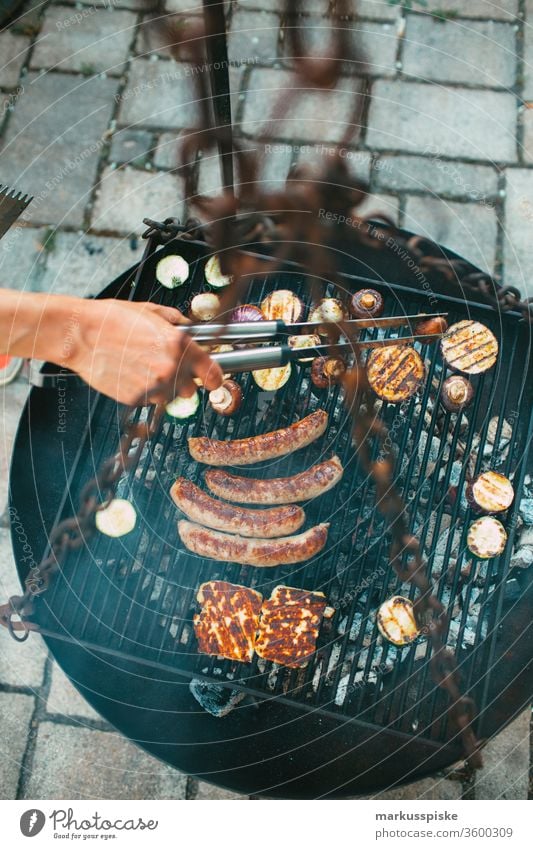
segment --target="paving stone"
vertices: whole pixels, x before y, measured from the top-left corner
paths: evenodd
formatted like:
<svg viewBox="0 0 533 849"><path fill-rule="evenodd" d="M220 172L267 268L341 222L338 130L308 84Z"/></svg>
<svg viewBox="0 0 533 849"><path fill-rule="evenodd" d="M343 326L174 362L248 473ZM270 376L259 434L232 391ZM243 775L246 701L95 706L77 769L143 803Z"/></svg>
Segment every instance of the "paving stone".
<svg viewBox="0 0 533 849"><path fill-rule="evenodd" d="M244 800L249 798L243 795L234 793L220 788L215 785L205 782L199 782L195 781L190 783L193 785L190 798L196 800Z"/></svg>
<svg viewBox="0 0 533 849"><path fill-rule="evenodd" d="M525 109L522 115L523 137L523 143L522 154L523 158L526 163L533 163L533 104L532 107Z"/></svg>
<svg viewBox="0 0 533 849"><path fill-rule="evenodd" d="M16 381L6 387L0 388L0 395L2 414L2 425L0 435L0 517L4 514L7 505L8 495L9 471L12 448L21 412L26 400L28 389L28 381L21 375ZM20 591L20 587L17 582L11 552L11 545L7 537L1 537L6 544L5 549L1 551L2 579L5 583L9 575L13 580L15 584L7 584L9 594ZM0 527L0 534L5 533Z"/></svg>
<svg viewBox="0 0 533 849"><path fill-rule="evenodd" d="M337 25L349 30L348 37L354 51L361 53L367 64L367 70L369 74L379 76L390 76L396 74L397 32L396 26L390 23L381 23L358 20L352 23L348 22L342 22ZM321 54L331 55L331 51L327 46L332 43L331 27L336 26L327 19L310 18L307 25L299 20L298 24L303 30L304 41L309 51ZM354 60L350 63L346 62L343 72L347 74L354 73L360 73L362 69L360 63ZM284 56L290 57L290 45L287 35L284 40Z"/></svg>
<svg viewBox="0 0 533 849"><path fill-rule="evenodd" d="M238 0L237 4L238 8L270 11L283 13L287 0ZM329 0L306 0L302 5L303 16L307 14L320 14L325 15L329 7Z"/></svg>
<svg viewBox="0 0 533 849"><path fill-rule="evenodd" d="M356 797L361 799L384 800L451 800L460 799L462 795L462 788L461 783L442 778L428 778L406 785L379 793L372 796Z"/></svg>
<svg viewBox="0 0 533 849"><path fill-rule="evenodd" d="M362 204L356 208L356 214L361 217L366 217L370 216L379 218L381 213L385 215L396 223L398 223L399 213L399 199L391 195L381 194L374 194L370 193L366 197Z"/></svg>
<svg viewBox="0 0 533 849"><path fill-rule="evenodd" d="M27 192L30 188L35 197L25 215L26 219L34 223L66 223L74 227L82 225L84 211L95 178L98 160L103 148L103 134L111 117L113 97L116 89L116 81L97 78L88 79L57 73L41 75L30 73L25 79L25 91L10 119L1 156L3 172L18 189Z"/></svg>
<svg viewBox="0 0 533 849"><path fill-rule="evenodd" d="M476 776L475 787L475 798L479 800L498 799L528 799L531 707L528 707L506 728L488 743L483 751L484 767Z"/></svg>
<svg viewBox="0 0 533 849"><path fill-rule="evenodd" d="M152 126L164 129L186 128L198 125L198 110L190 65L168 61L151 62L141 59L136 59L132 62L127 86L120 97L119 123L123 125L144 126Z"/></svg>
<svg viewBox="0 0 533 849"><path fill-rule="evenodd" d="M480 200L495 196L498 190L498 176L496 170L488 166L468 164L460 162L443 160L437 157L429 158L410 156L386 156L380 158L374 165L374 183L376 187L397 191L421 191L453 197L464 197L473 200Z"/></svg>
<svg viewBox="0 0 533 849"><path fill-rule="evenodd" d="M124 129L118 131L113 135L110 156L110 161L118 163L128 163L139 167L143 167L149 154L153 148L153 135L147 131Z"/></svg>
<svg viewBox="0 0 533 849"><path fill-rule="evenodd" d="M203 14L203 6L201 0L165 0L164 8L168 12L175 14L199 15Z"/></svg>
<svg viewBox="0 0 533 849"><path fill-rule="evenodd" d="M231 27L228 39L228 54L230 62L248 64L273 62L277 56L280 19L277 15L262 11L253 12L237 9L231 20Z"/></svg>
<svg viewBox="0 0 533 849"><path fill-rule="evenodd" d="M21 290L35 291L40 289L40 281L43 275L46 262L46 253L43 249L43 243L46 237L47 230L43 228L33 228L15 225L3 236L0 251L0 279L3 285L9 288ZM19 222L25 218L24 213Z"/></svg>
<svg viewBox="0 0 533 849"><path fill-rule="evenodd" d="M292 147L289 145L270 145L268 151L265 145L264 150L259 158L259 164L258 179L261 185L261 190L265 191L282 190L285 183L294 154Z"/></svg>
<svg viewBox="0 0 533 849"><path fill-rule="evenodd" d="M391 4L386 0L359 0L357 5L358 17L367 18L373 18L383 20L394 20L398 17L400 10L400 6Z"/></svg>
<svg viewBox="0 0 533 849"><path fill-rule="evenodd" d="M0 798L6 800L16 798L21 764L25 750L30 721L34 707L34 698L25 695L0 693L0 714L2 718L2 733L0 737L0 749L2 765L0 772Z"/></svg>
<svg viewBox="0 0 533 849"><path fill-rule="evenodd" d="M531 5L526 18L526 24L524 32L523 77L523 97L527 100L533 100L533 5Z"/></svg>
<svg viewBox="0 0 533 849"><path fill-rule="evenodd" d="M459 17L463 17L510 20L514 19L518 13L518 0L470 0L466 3L462 3L457 0L427 0L427 8L429 12L441 12L455 14Z"/></svg>
<svg viewBox="0 0 533 849"><path fill-rule="evenodd" d="M368 181L370 174L371 156L368 151L354 150L347 148L341 148L339 152L348 169L349 174L355 176L364 181ZM334 146L321 144L323 145L305 145L295 146L298 157L298 162L308 163L312 165L323 166L327 164L325 160L335 154L336 149ZM274 149L280 146L272 145Z"/></svg>
<svg viewBox="0 0 533 849"><path fill-rule="evenodd" d="M407 200L405 216L405 228L421 233L451 249L485 270L492 271L494 267L497 229L497 217L494 209L482 204L448 202L426 197L412 197Z"/></svg>
<svg viewBox="0 0 533 849"><path fill-rule="evenodd" d="M18 86L21 68L25 61L28 47L30 43L30 39L24 36L17 36L8 30L4 30L0 35L0 54L1 58L0 75L0 86L5 89L12 89Z"/></svg>
<svg viewBox="0 0 533 849"><path fill-rule="evenodd" d="M289 113L280 118L272 119L272 111L278 102L281 91L287 91L288 87L295 84L293 75L287 71L271 69L253 69L246 97L242 127L243 132L249 135L261 135L268 131L271 137L293 141L294 137L306 142L321 138L325 142L335 142L341 139L346 129L346 124L353 112L354 94L359 84L355 79L345 78L341 80L337 89L325 92L315 91L299 91L292 100Z"/></svg>
<svg viewBox="0 0 533 849"><path fill-rule="evenodd" d="M90 730L86 728L42 722L39 727L32 773L27 779L25 798L34 799L44 798L51 799L181 799L185 797L186 777L150 756L121 736L115 733Z"/></svg>
<svg viewBox="0 0 533 849"><path fill-rule="evenodd" d="M46 709L49 714L58 714L70 717L79 717L87 719L102 719L99 715L80 694L57 664L54 662L52 670L52 681L50 690L46 704Z"/></svg>
<svg viewBox="0 0 533 849"><path fill-rule="evenodd" d="M223 179L221 173L218 153L211 152L202 158L199 164L199 168L197 190L200 195L213 196L220 195L223 190Z"/></svg>
<svg viewBox="0 0 533 849"><path fill-rule="evenodd" d="M179 218L182 214L183 188L181 181L171 174L162 172L145 172L127 167L123 169L106 168L102 176L91 219L91 226L96 230L129 234L140 233L147 228L142 222L144 217L162 220L167 217L174 216Z"/></svg>
<svg viewBox="0 0 533 849"><path fill-rule="evenodd" d="M111 6L104 9L98 9L93 5L74 10L56 6L49 9L45 17L42 30L31 58L31 68L50 68L88 73L105 72L109 75L121 75L134 36L137 18L134 13L126 10L114 10Z"/></svg>
<svg viewBox="0 0 533 849"><path fill-rule="evenodd" d="M526 296L533 297L533 282L531 274L531 269L533 265L533 171L524 169L507 169L506 176L505 226L504 253L504 279L506 285L514 285Z"/></svg>
<svg viewBox="0 0 533 849"><path fill-rule="evenodd" d="M90 234L81 234L57 232L53 251L48 254L46 268L39 287L44 291L85 297L99 293L105 286L140 259L145 245L140 239L134 248L129 238L120 238L101 237Z"/></svg>
<svg viewBox="0 0 533 849"><path fill-rule="evenodd" d="M92 6L110 8L123 8L135 10L146 10L147 5L146 0L53 0L52 5L67 5L79 7L82 6ZM191 6L195 0L189 0ZM174 1L179 2L179 0Z"/></svg>
<svg viewBox="0 0 533 849"><path fill-rule="evenodd" d="M164 133L160 135L154 157L154 163L157 168L174 169L179 166L179 141L181 134L169 133Z"/></svg>
<svg viewBox="0 0 533 849"><path fill-rule="evenodd" d="M373 88L368 122L367 143L371 149L438 154L453 157L510 161L516 161L515 136L516 108L514 96L508 93L439 86L383 80L378 80Z"/></svg>
<svg viewBox="0 0 533 849"><path fill-rule="evenodd" d="M509 87L514 85L516 77L516 31L514 25L500 22L488 21L471 22L455 21L442 22L426 16L409 16L405 37L402 62L404 73L427 80L484 85L491 87Z"/></svg>

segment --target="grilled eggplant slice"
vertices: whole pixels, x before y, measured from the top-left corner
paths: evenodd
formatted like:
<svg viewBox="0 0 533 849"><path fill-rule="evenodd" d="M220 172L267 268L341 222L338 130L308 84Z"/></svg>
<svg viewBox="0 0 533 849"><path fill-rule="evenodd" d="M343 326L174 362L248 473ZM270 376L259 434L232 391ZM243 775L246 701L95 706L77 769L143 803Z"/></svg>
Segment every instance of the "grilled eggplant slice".
<svg viewBox="0 0 533 849"><path fill-rule="evenodd" d="M350 301L350 312L353 317L357 319L361 319L381 316L384 309L384 300L381 294L375 290L367 288L357 291L352 297Z"/></svg>
<svg viewBox="0 0 533 849"><path fill-rule="evenodd" d="M326 357L318 357L313 361L311 369L311 380L315 387L319 389L327 389L334 385L340 383L346 371L346 364L342 358L338 356L330 356Z"/></svg>
<svg viewBox="0 0 533 849"><path fill-rule="evenodd" d="M475 521L469 528L467 536L467 544L469 549L475 557L482 559L488 559L498 556L503 553L507 542L507 533L504 527L500 521L492 516L483 516Z"/></svg>
<svg viewBox="0 0 533 849"><path fill-rule="evenodd" d="M464 377L460 375L452 375L445 380L442 387L440 400L445 409L451 412L457 412L466 407L472 402L474 395L474 391L470 382Z"/></svg>
<svg viewBox="0 0 533 849"><path fill-rule="evenodd" d="M189 275L189 265L185 259L178 255L167 255L158 262L156 268L156 278L160 284L166 288L172 289L181 286L187 279Z"/></svg>
<svg viewBox="0 0 533 849"><path fill-rule="evenodd" d="M276 391L287 383L291 374L291 362L281 367L257 370L252 371L253 378L259 388L265 391Z"/></svg>
<svg viewBox="0 0 533 849"><path fill-rule="evenodd" d="M497 359L499 349L498 342L491 330L479 322L468 320L463 320L451 326L441 340L441 350L444 358L450 369L457 372L470 375L483 373L493 367Z"/></svg>
<svg viewBox="0 0 533 849"><path fill-rule="evenodd" d="M220 314L221 303L218 295L212 292L204 292L196 295L192 298L190 308L190 314L193 319L204 322L211 321Z"/></svg>
<svg viewBox="0 0 533 849"><path fill-rule="evenodd" d="M282 320L288 323L293 323L302 321L305 313L305 306L301 299L290 290L281 289L272 292L264 298L261 304L261 310L267 320Z"/></svg>
<svg viewBox="0 0 533 849"><path fill-rule="evenodd" d="M234 415L241 407L243 399L243 394L240 385L232 379L224 380L222 385L209 393L209 402L214 410L221 415L226 416Z"/></svg>
<svg viewBox="0 0 533 849"><path fill-rule="evenodd" d="M367 360L367 376L371 387L378 397L390 403L398 403L408 400L417 390L424 380L426 372L424 364L418 352L409 346L400 344L387 346L373 350Z"/></svg>
<svg viewBox="0 0 533 849"><path fill-rule="evenodd" d="M198 392L195 392L191 397L177 397L166 405L166 413L173 418L180 420L185 420L195 415L200 405L200 397Z"/></svg>
<svg viewBox="0 0 533 849"><path fill-rule="evenodd" d="M417 638L419 631L414 615L412 602L408 599L400 596L394 596L382 603L377 612L377 625L380 632L385 639L397 646L407 645Z"/></svg>
<svg viewBox="0 0 533 849"><path fill-rule="evenodd" d="M500 473L490 470L482 473L468 486L466 494L468 500L475 511L491 514L506 511L514 501L514 489L509 479Z"/></svg>

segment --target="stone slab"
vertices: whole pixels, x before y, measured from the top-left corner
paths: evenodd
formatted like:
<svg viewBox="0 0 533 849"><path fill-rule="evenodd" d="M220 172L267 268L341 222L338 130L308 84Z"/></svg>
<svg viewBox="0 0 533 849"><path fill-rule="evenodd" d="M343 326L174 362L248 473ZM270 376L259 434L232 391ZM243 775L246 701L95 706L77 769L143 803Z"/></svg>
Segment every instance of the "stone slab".
<svg viewBox="0 0 533 849"><path fill-rule="evenodd" d="M405 228L427 236L455 251L483 269L493 272L496 250L497 218L495 210L487 205L442 201L438 199L425 197L410 197L407 201L405 213Z"/></svg>
<svg viewBox="0 0 533 849"><path fill-rule="evenodd" d="M7 506L9 478L9 470L11 459L11 454L19 419L28 393L28 378L21 374L16 381L6 387L0 387L0 398L2 405L2 425L0 435L0 516L2 516ZM11 546L6 536L6 548L2 555L2 561L5 567L2 572L5 581L5 575L9 573L13 576L15 583L10 590L10 593L20 591L11 557ZM0 528L0 533L5 534L4 529Z"/></svg>
<svg viewBox="0 0 533 849"><path fill-rule="evenodd" d="M507 169L506 177L505 223L504 238L504 280L506 285L514 285L526 296L533 297L533 282L531 274L531 269L533 265L533 170L521 169Z"/></svg>
<svg viewBox="0 0 533 849"><path fill-rule="evenodd" d="M253 69L246 95L242 128L244 133L251 136L267 133L272 138L293 142L295 138L305 142L314 142L318 139L328 142L338 142L343 136L353 111L354 99L358 84L355 79L342 78L335 90L325 92L296 90L296 95L291 97L291 104L287 114L279 117L272 117L273 110L279 106L280 92L286 99L288 89L296 84L293 75L288 71L272 69Z"/></svg>
<svg viewBox="0 0 533 849"><path fill-rule="evenodd" d="M103 171L91 217L91 225L93 229L107 233L140 234L147 228L142 222L144 217L162 220L167 217L181 217L183 213L183 185L179 179L171 174L163 172L150 172L129 168L113 169L108 167Z"/></svg>
<svg viewBox="0 0 533 849"><path fill-rule="evenodd" d="M507 93L395 81L378 80L373 88L368 122L367 143L370 148L474 159L486 159L492 161L516 161L515 127L516 123L516 106L514 96Z"/></svg>
<svg viewBox="0 0 533 849"><path fill-rule="evenodd" d="M497 171L489 166L468 164L457 161L449 161L436 157L424 158L420 156L381 156L375 163L373 171L374 185L378 188L399 191L416 191L476 200L494 197L498 190L498 178Z"/></svg>
<svg viewBox="0 0 533 849"><path fill-rule="evenodd" d="M14 89L19 84L20 72L23 65L26 59L27 51L30 43L30 39L24 36L16 36L8 28L0 33L0 54L1 58L0 75L0 86L5 89Z"/></svg>
<svg viewBox="0 0 533 849"><path fill-rule="evenodd" d="M533 163L533 103L530 108L526 108L522 114L523 142L523 146L521 151L524 162L528 164Z"/></svg>
<svg viewBox="0 0 533 849"><path fill-rule="evenodd" d="M117 82L111 79L85 78L51 72L41 76L31 72L25 79L25 90L10 119L1 156L3 173L8 175L15 188L34 194L34 200L26 211L25 218L33 223L67 224L72 227L81 227L104 143L103 135L110 120Z"/></svg>
<svg viewBox="0 0 533 849"><path fill-rule="evenodd" d="M132 61L126 88L119 97L120 108L118 120L121 125L139 127L151 126L165 130L198 126L198 106L190 65L164 60L153 62L138 58Z"/></svg>
<svg viewBox="0 0 533 849"><path fill-rule="evenodd" d="M456 800L461 798L462 794L462 785L458 782L443 778L428 778L399 787L384 791L372 796L356 797L356 798L379 801L391 800Z"/></svg>
<svg viewBox="0 0 533 849"><path fill-rule="evenodd" d="M0 714L2 718L2 733L0 737L0 751L2 763L2 769L0 773L0 799L8 800L16 798L21 766L26 746L31 716L34 708L34 699L28 695L0 693Z"/></svg>
<svg viewBox="0 0 533 849"><path fill-rule="evenodd" d="M277 59L280 22L279 16L263 11L249 11L241 9L237 9L231 19L231 27L228 38L228 56L230 61L245 64L272 63Z"/></svg>
<svg viewBox="0 0 533 849"><path fill-rule="evenodd" d="M31 67L35 69L49 68L90 73L105 73L110 76L116 76L122 73L129 49L135 35L137 16L131 11L114 9L112 5L100 9L93 5L74 10L59 6L51 7L46 13L41 33L31 57Z"/></svg>
<svg viewBox="0 0 533 849"><path fill-rule="evenodd" d="M122 129L117 131L113 136L109 158L111 162L122 164L130 164L136 167L144 167L148 157L153 149L153 137L151 133L141 130Z"/></svg>
<svg viewBox="0 0 533 849"><path fill-rule="evenodd" d="M487 744L483 751L484 767L476 776L475 787L475 796L476 800L501 799L528 799L529 777L530 742L531 707L525 710L508 726Z"/></svg>
<svg viewBox="0 0 533 849"><path fill-rule="evenodd" d="M518 0L470 0L466 3L461 3L456 0L427 0L427 9L431 12L442 12L455 14L459 17L467 17L479 19L491 19L512 20L518 15Z"/></svg>
<svg viewBox="0 0 533 849"><path fill-rule="evenodd" d="M179 139L181 134L169 133L162 133L159 137L154 157L154 163L156 167L171 170L179 167Z"/></svg>
<svg viewBox="0 0 533 849"><path fill-rule="evenodd" d="M38 732L32 772L27 781L25 798L34 799L185 799L186 777L145 753L139 748L114 732L104 732L49 722L41 722Z"/></svg>
<svg viewBox="0 0 533 849"><path fill-rule="evenodd" d="M138 240L136 246L128 237L120 238L101 237L91 234L58 232L55 239L53 251L48 254L46 268L40 283L41 290L58 294L65 294L85 297L99 293L105 286L140 259L144 248L143 240Z"/></svg>
<svg viewBox="0 0 533 849"><path fill-rule="evenodd" d="M490 21L439 21L426 16L409 16L404 41L402 64L404 73L421 79L502 88L514 86L517 71L516 30L512 24Z"/></svg>
<svg viewBox="0 0 533 849"><path fill-rule="evenodd" d="M206 782L191 781L192 788L188 798L195 800L245 800L249 797L228 791Z"/></svg>

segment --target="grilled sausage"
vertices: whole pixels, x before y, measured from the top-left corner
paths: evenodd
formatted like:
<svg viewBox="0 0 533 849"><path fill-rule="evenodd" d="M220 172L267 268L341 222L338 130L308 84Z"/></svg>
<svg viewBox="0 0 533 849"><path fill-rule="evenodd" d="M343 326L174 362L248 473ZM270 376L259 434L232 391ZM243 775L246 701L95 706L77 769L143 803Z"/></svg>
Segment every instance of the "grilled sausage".
<svg viewBox="0 0 533 849"><path fill-rule="evenodd" d="M305 514L302 508L292 505L262 510L242 508L214 499L190 481L179 477L170 490L171 497L180 510L190 519L214 529L247 537L273 538L286 536L299 530L305 521Z"/></svg>
<svg viewBox="0 0 533 849"><path fill-rule="evenodd" d="M419 354L412 347L400 345L392 345L374 349L367 360L367 376L371 387L378 396L387 402L398 403L409 399L416 391L424 379L425 375L425 366Z"/></svg>
<svg viewBox="0 0 533 849"><path fill-rule="evenodd" d="M199 462L216 466L232 465L241 466L284 456L310 444L325 432L328 421L328 414L321 409L288 427L253 437L228 441L220 441L204 437L189 438L188 443L191 456Z"/></svg>
<svg viewBox="0 0 533 849"><path fill-rule="evenodd" d="M205 480L208 487L214 494L229 501L234 501L244 504L289 504L313 499L333 488L342 478L343 468L339 457L335 456L316 465L301 473L285 478L264 479L248 478L231 474L221 469L208 469L205 474Z"/></svg>
<svg viewBox="0 0 533 849"><path fill-rule="evenodd" d="M487 371L495 364L498 354L498 342L491 330L478 322L470 320L463 320L451 326L441 340L441 349L444 358L451 369L466 374L477 374Z"/></svg>
<svg viewBox="0 0 533 849"><path fill-rule="evenodd" d="M324 523L311 528L302 534L281 539L266 540L240 537L211 530L182 519L178 524L178 531L181 539L186 548L200 556L216 560L260 567L271 567L302 562L311 558L323 549L326 544L329 524Z"/></svg>

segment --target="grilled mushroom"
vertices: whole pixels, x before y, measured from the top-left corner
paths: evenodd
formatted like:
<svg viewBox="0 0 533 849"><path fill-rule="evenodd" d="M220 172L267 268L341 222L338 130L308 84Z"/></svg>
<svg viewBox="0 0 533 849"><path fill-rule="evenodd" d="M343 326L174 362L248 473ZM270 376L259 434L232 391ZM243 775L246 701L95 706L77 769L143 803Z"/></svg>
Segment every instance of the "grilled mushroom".
<svg viewBox="0 0 533 849"><path fill-rule="evenodd" d="M498 354L498 342L491 330L478 322L470 320L463 320L451 326L441 340L441 348L444 359L452 370L465 374L479 374L485 372L495 364Z"/></svg>
<svg viewBox="0 0 533 849"><path fill-rule="evenodd" d="M339 383L346 371L346 365L343 359L338 356L330 356L326 357L318 357L314 359L311 368L311 380L315 387L319 389L327 389L331 386Z"/></svg>
<svg viewBox="0 0 533 849"><path fill-rule="evenodd" d="M377 626L384 638L395 645L400 646L406 645L416 639L419 634L419 630L414 615L412 602L408 599L400 596L394 596L381 604L377 613Z"/></svg>
<svg viewBox="0 0 533 849"><path fill-rule="evenodd" d="M384 301L382 295L374 289L367 288L357 291L352 297L350 301L350 312L354 318L361 318L378 317L383 313L384 305Z"/></svg>
<svg viewBox="0 0 533 849"><path fill-rule="evenodd" d="M415 327L415 334L426 338L423 341L427 343L435 342L439 337L440 334L444 334L448 329L448 324L444 317L433 317L435 318L425 319L417 323Z"/></svg>
<svg viewBox="0 0 533 849"><path fill-rule="evenodd" d="M305 312L305 306L299 297L289 290L282 289L271 292L261 303L261 310L264 316L268 320L282 320L288 323L294 323L303 320Z"/></svg>
<svg viewBox="0 0 533 849"><path fill-rule="evenodd" d="M301 334L303 335L288 336L288 345L292 348L296 349L313 348L321 344L321 339L319 335L315 334ZM313 356L304 357L298 358L297 362L300 364L307 364L312 362L316 358Z"/></svg>
<svg viewBox="0 0 533 849"><path fill-rule="evenodd" d="M192 318L202 322L212 321L220 312L221 303L218 295L212 292L204 292L196 295L192 298L190 308L190 314Z"/></svg>
<svg viewBox="0 0 533 849"><path fill-rule="evenodd" d="M483 516L475 521L469 528L467 536L467 544L469 549L476 558L487 559L498 556L504 551L507 541L507 533L504 527L500 521L492 516Z"/></svg>
<svg viewBox="0 0 533 849"><path fill-rule="evenodd" d="M102 533L113 538L117 538L131 532L135 527L137 515L134 507L132 503L126 499L116 498L110 501L106 506L96 512L95 517L95 524L97 529Z"/></svg>
<svg viewBox="0 0 533 849"><path fill-rule="evenodd" d="M474 391L470 382L464 377L460 375L452 375L445 380L442 387L440 400L445 409L451 412L459 412L462 408L466 407L471 403L474 396Z"/></svg>
<svg viewBox="0 0 533 849"><path fill-rule="evenodd" d="M490 470L480 474L467 488L466 494L468 500L476 512L493 513L501 512L508 509L514 500L514 490L512 485L508 478L497 472Z"/></svg>
<svg viewBox="0 0 533 849"><path fill-rule="evenodd" d="M243 394L241 388L237 382L231 379L224 381L222 385L209 393L209 402L214 410L221 415L226 416L234 415L239 409L243 400Z"/></svg>
<svg viewBox="0 0 533 849"><path fill-rule="evenodd" d="M216 289L223 288L231 284L233 278L228 275L224 275L221 270L219 257L217 255L213 255L207 262L205 268L205 278L209 285Z"/></svg>
<svg viewBox="0 0 533 849"><path fill-rule="evenodd" d="M189 265L185 259L178 255L167 255L158 262L156 268L156 278L160 284L166 288L172 289L181 286L187 279L189 275Z"/></svg>
<svg viewBox="0 0 533 849"><path fill-rule="evenodd" d="M286 384L290 377L291 373L291 363L287 363L286 365L278 368L255 370L252 373L255 383L264 391L276 391Z"/></svg>
<svg viewBox="0 0 533 849"><path fill-rule="evenodd" d="M367 360L367 376L371 387L378 397L391 403L399 403L409 399L416 391L425 378L425 366L419 354L411 346L397 345L390 345L373 350Z"/></svg>
<svg viewBox="0 0 533 849"><path fill-rule="evenodd" d="M333 298L323 298L311 308L308 319L309 322L315 322L322 321L330 323L337 324L345 320L347 316L346 310L343 304L339 299ZM327 337L331 329L322 325L318 327L318 333Z"/></svg>

